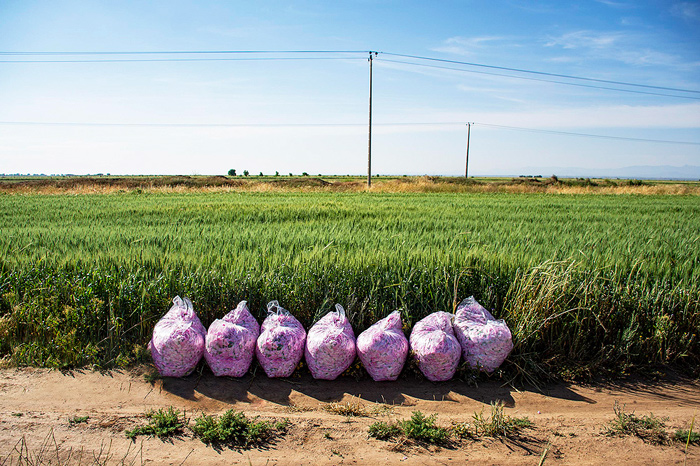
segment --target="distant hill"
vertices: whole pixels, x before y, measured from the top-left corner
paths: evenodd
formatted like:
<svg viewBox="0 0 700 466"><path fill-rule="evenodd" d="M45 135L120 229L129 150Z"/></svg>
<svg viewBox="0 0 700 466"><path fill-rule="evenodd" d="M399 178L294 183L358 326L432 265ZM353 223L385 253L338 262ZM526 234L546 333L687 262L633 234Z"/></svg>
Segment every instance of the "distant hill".
<svg viewBox="0 0 700 466"><path fill-rule="evenodd" d="M548 177L554 174L560 177L608 178L639 179L666 179L689 180L700 180L700 166L685 165L680 167L667 165L653 166L645 165L643 166L633 166L618 168L604 168L598 169L575 167L526 167L510 170L505 170L489 173L489 175L508 176L533 175L541 175L544 177Z"/></svg>

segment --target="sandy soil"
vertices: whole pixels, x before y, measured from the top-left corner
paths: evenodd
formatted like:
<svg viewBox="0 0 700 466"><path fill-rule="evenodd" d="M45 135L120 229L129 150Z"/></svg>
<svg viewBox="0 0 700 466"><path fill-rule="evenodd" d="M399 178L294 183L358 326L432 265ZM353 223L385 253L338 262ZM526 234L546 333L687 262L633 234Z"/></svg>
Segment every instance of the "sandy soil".
<svg viewBox="0 0 700 466"><path fill-rule="evenodd" d="M540 464L544 449L548 450L543 464L700 464L700 447L692 445L686 455L683 444L651 445L636 437L612 438L600 434L612 418L614 401L626 405L626 410L668 418L666 423L669 434L679 427L687 428L700 405L700 383L690 381L653 383L637 382L583 386L558 384L537 390L519 390L490 383L470 387L460 382L435 384L425 381L402 381L386 383L348 379L330 382L302 378L270 380L264 376L218 379L210 375L145 382L142 369L126 372L53 371L33 369L0 369L0 465L31 464L243 464L247 465L320 464ZM244 411L246 415L291 420L287 434L263 448L243 450L211 448L192 436L189 431L177 438L163 441L156 438L140 437L135 443L127 439L123 431L145 423L144 411L173 405L194 419L202 412L216 415L230 408ZM367 436L368 426L377 420L397 420L409 418L413 410L437 414L440 425L470 420L474 412L490 413L489 402L503 400L508 416L528 417L534 425L513 439L462 440L446 447L380 441ZM328 402L354 402L378 413L370 417L346 417L323 410ZM75 416L90 416L86 423L72 425L68 420Z"/></svg>

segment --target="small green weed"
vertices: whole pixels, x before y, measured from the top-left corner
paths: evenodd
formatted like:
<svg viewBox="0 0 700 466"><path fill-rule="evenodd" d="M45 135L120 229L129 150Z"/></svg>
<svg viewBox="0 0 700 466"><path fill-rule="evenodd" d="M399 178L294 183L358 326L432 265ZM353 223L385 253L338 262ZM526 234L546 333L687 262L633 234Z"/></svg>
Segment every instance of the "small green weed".
<svg viewBox="0 0 700 466"><path fill-rule="evenodd" d="M153 372L148 372L143 375L144 380L148 383L153 384L158 380L162 379L162 376L156 371L151 371Z"/></svg>
<svg viewBox="0 0 700 466"><path fill-rule="evenodd" d="M513 418L505 414L502 402L491 403L491 413L490 417L484 417L483 410L478 413L474 412L472 422L454 423L452 429L456 436L461 438L500 437L507 437L525 428L531 427L532 423L528 418Z"/></svg>
<svg viewBox="0 0 700 466"><path fill-rule="evenodd" d="M691 431L687 429L679 429L675 431L673 436L673 440L684 443L693 444L700 444L700 433Z"/></svg>
<svg viewBox="0 0 700 466"><path fill-rule="evenodd" d="M146 416L149 420L148 425L137 427L132 430L127 430L125 433L128 438L133 439L139 435L146 435L160 437L165 437L175 435L181 433L183 428L187 423L185 417L176 409L171 406L166 409L160 409L156 411L147 411Z"/></svg>
<svg viewBox="0 0 700 466"><path fill-rule="evenodd" d="M435 423L437 415L435 414L426 417L421 411L414 411L410 420L400 422L400 426L404 434L408 438L433 444L441 444L446 443L449 438L450 434L449 430L443 427L439 427Z"/></svg>
<svg viewBox="0 0 700 466"><path fill-rule="evenodd" d="M399 436L403 434L402 430L399 426L394 423L387 423L382 421L378 421L369 426L368 432L370 437L378 438L376 439L381 440L388 440Z"/></svg>
<svg viewBox="0 0 700 466"><path fill-rule="evenodd" d="M89 416L75 416L69 419L69 423L71 426L83 423L87 423Z"/></svg>
<svg viewBox="0 0 700 466"><path fill-rule="evenodd" d="M436 425L435 422L437 415L426 416L420 411L414 411L410 419L396 423L376 422L370 425L368 432L370 436L382 440L387 440L404 435L408 439L431 444L444 444L448 442L450 437L450 430Z"/></svg>
<svg viewBox="0 0 700 466"><path fill-rule="evenodd" d="M654 444L663 444L668 443L668 436L665 430L665 419L659 418L651 414L639 417L633 413L628 413L624 411L625 405L621 407L616 400L613 408L615 416L610 422L604 433L609 436L626 436L633 435L639 437L644 441Z"/></svg>
<svg viewBox="0 0 700 466"><path fill-rule="evenodd" d="M290 422L286 419L272 423L268 421L258 421L249 419L241 412L237 412L230 409L218 417L203 414L200 418L196 419L195 424L190 430L205 443L219 445L224 444L237 447L246 447L263 443L268 440L277 432L285 432Z"/></svg>

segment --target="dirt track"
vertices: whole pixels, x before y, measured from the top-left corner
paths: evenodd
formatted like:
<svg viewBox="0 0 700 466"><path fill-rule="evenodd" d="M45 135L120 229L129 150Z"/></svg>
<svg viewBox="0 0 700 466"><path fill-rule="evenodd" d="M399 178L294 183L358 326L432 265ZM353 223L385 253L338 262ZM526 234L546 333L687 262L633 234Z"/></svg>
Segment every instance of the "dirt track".
<svg viewBox="0 0 700 466"><path fill-rule="evenodd" d="M544 448L548 448L545 464L684 464L700 464L700 446L691 446L686 458L682 444L652 445L634 437L613 438L600 435L606 423L613 418L613 402L626 405L626 411L665 417L669 434L679 427L688 428L694 413L700 411L700 386L697 382L637 383L590 386L554 385L541 392L517 390L490 383L471 388L460 382L436 384L425 381L378 383L348 379L330 382L306 378L270 380L264 376L218 379L210 375L145 382L142 372L62 372L32 369L6 369L0 371L0 465L18 464L20 457L36 462L41 454L45 464L56 464L57 451L63 465L70 455L70 464L253 464L417 464L539 464ZM264 448L247 450L217 449L207 446L187 432L179 438L165 441L142 437L133 443L125 437L124 430L144 423L143 414L145 410L170 406L185 410L191 419L203 412L214 415L230 408L244 411L247 415L290 419L289 433ZM414 410L437 415L438 424L467 421L480 410L490 414L489 402L503 400L509 416L528 417L534 425L515 438L506 440L489 439L460 441L449 447L405 445L368 438L367 427L377 420L407 419ZM322 408L331 401L360 403L369 409L383 404L390 405L372 417L345 417L328 412ZM70 426L69 419L75 416L89 416L88 422Z"/></svg>

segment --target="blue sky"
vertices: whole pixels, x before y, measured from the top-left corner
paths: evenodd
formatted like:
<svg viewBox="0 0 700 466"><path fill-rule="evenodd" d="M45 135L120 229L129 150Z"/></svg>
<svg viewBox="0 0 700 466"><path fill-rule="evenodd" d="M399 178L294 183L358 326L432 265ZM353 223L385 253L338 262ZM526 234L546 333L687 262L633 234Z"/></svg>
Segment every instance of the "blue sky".
<svg viewBox="0 0 700 466"><path fill-rule="evenodd" d="M652 1L438 1L250 2L234 1L0 1L0 52L283 50L379 50L374 66L373 173L463 175L467 121L473 122L469 174L519 173L532 167L614 168L637 165L700 165L700 94L617 85L399 57L394 53L670 88L700 90L700 2ZM367 53L341 55L264 55L288 58L335 58L330 60L108 62L98 63L16 63L11 61L194 58L229 58L233 55L63 56L1 55L0 66L0 173L223 174L230 168L258 173L366 174L368 81ZM502 126L639 139L685 141L697 144L670 144L525 131ZM625 88L627 92L580 86Z"/></svg>

